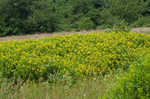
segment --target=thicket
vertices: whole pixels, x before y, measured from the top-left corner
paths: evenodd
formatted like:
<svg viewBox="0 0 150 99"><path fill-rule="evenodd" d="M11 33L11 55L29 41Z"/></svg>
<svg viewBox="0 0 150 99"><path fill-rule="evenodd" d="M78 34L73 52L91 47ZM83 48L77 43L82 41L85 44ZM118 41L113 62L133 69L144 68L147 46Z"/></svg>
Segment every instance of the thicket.
<svg viewBox="0 0 150 99"><path fill-rule="evenodd" d="M114 26L115 25L124 25L136 27L141 26L149 26L150 22L149 20L150 10L150 0L0 0L0 36L13 35L24 34L42 32L50 32L50 33L58 31L63 31L82 30L95 29L106 28L110 28Z"/></svg>
<svg viewBox="0 0 150 99"><path fill-rule="evenodd" d="M34 40L18 41L0 42L0 78L18 79L35 81L40 79L47 80L51 82L55 81L58 77L60 79L67 75L73 78L92 77L99 76L103 76L118 69L127 70L132 63L138 59L140 55L150 48L150 36L145 34L127 33L122 32L118 33L114 32L115 33L111 33L97 34L99 33L81 35L83 34L76 34L65 36L58 36L50 38L40 39Z"/></svg>

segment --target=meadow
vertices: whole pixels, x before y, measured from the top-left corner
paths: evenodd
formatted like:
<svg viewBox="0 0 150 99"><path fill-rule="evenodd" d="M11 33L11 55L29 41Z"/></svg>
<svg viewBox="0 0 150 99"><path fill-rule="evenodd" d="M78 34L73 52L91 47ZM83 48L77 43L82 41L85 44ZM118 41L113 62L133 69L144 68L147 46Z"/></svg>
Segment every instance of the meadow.
<svg viewBox="0 0 150 99"><path fill-rule="evenodd" d="M142 33L132 33L120 31L121 32L115 31L117 32L101 33L75 34L72 34L64 36L57 36L49 37L38 39L31 39L19 41L10 41L0 42L0 84L1 82L0 90L0 94L3 99L11 98L12 99L51 99L100 99L98 98L106 99L124 99L148 99L150 96L150 87L148 78L149 76L149 61L150 59L147 54L149 53L150 45L150 35Z"/></svg>

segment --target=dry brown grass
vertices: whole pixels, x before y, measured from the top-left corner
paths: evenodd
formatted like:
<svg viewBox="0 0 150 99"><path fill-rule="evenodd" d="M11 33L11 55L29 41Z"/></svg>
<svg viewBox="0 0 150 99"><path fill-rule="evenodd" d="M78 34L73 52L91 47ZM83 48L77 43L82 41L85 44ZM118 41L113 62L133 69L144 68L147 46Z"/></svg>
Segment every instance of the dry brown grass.
<svg viewBox="0 0 150 99"><path fill-rule="evenodd" d="M49 33L44 33L32 34L17 36L12 36L0 37L0 41L16 40L20 40L33 39L41 38L54 36L59 35L67 35L77 33L83 34L86 33L95 32L99 33L97 32L102 32L105 30L92 30L88 31L84 31L72 32L63 32Z"/></svg>
<svg viewBox="0 0 150 99"><path fill-rule="evenodd" d="M138 27L140 28L135 28L131 29L131 32L144 33L142 32L146 33L150 33L150 27Z"/></svg>
<svg viewBox="0 0 150 99"><path fill-rule="evenodd" d="M33 39L41 38L54 36L57 35L66 35L76 33L81 33L79 34L83 33L81 34L93 32L97 33L104 32L104 30L88 30L90 31L85 31L71 32L63 32L59 33L61 32L51 33L47 33L33 34L18 36L14 36L0 37L0 41L16 40L20 40ZM141 27L139 28L135 28L131 29L131 32L135 32L139 33L143 32L146 33L150 33L150 27Z"/></svg>

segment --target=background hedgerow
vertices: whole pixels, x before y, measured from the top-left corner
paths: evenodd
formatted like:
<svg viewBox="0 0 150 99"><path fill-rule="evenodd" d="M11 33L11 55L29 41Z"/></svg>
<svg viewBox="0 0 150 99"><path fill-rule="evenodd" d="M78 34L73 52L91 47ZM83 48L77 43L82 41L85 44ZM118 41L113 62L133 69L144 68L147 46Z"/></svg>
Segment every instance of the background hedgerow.
<svg viewBox="0 0 150 99"><path fill-rule="evenodd" d="M149 21L150 13L150 0L0 0L0 36L14 35L18 35L34 33L42 33L44 32L49 33L61 31L85 30L94 29L109 28L113 28L114 25L117 25L122 22L128 26L138 27L145 26L150 26L150 19Z"/></svg>
<svg viewBox="0 0 150 99"><path fill-rule="evenodd" d="M142 55L150 46L150 36L145 34L130 33L120 32L115 33L100 33L83 34L85 35L80 34L76 34L64 36L55 36L50 38L38 39L34 40L16 41L0 42L0 76L3 78L10 78L28 80L37 80L41 79L44 80L48 80L50 75L56 75L60 78L67 74L71 77L76 78L84 77L84 76L88 77L101 75L105 75L117 69L127 70L130 65Z"/></svg>

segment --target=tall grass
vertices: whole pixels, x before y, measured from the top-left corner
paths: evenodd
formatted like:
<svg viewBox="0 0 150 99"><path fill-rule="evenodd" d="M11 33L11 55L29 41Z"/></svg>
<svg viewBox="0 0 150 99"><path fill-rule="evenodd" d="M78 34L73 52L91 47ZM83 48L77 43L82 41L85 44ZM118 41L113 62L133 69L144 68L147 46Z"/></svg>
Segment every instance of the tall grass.
<svg viewBox="0 0 150 99"><path fill-rule="evenodd" d="M55 83L42 82L38 84L36 83L27 83L23 85L15 85L14 87L13 83L5 81L2 84L0 90L0 95L1 99L98 99L99 97L104 95L106 90L114 83L117 78L116 74L119 74L117 73L114 74L111 74L106 77L102 79L102 78L89 79L77 80L76 83L71 86L70 87L69 83L67 84L63 84L60 82Z"/></svg>

